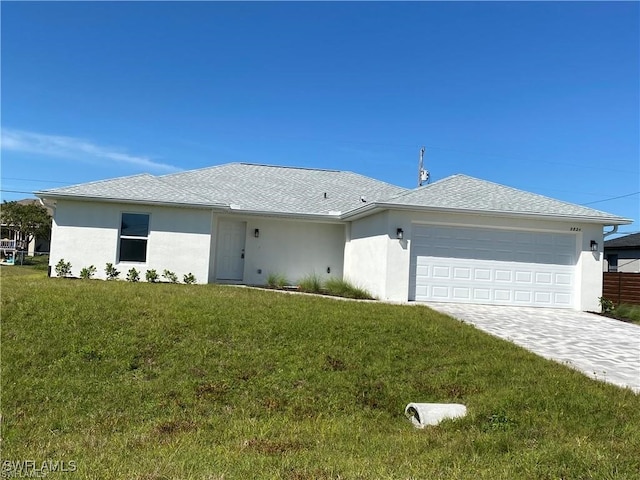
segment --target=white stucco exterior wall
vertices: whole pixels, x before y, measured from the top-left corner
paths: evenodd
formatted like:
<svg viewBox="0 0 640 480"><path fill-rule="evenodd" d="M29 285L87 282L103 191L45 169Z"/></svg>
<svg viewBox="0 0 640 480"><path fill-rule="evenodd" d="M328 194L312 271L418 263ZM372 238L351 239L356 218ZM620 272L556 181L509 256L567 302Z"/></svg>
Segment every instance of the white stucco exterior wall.
<svg viewBox="0 0 640 480"><path fill-rule="evenodd" d="M97 270L94 278L105 278L105 263L112 263L120 272L120 279L125 279L130 268L137 268L143 282L146 270L155 269L160 276L165 269L175 272L181 281L184 274L192 273L198 283L205 283L208 278L211 220L211 214L208 210L112 203L83 202L59 200L55 209L53 222L50 261L53 276L55 276L55 266L61 258L72 264L72 275L77 277L83 267L94 265ZM122 212L127 213L146 213L150 215L146 262L118 262L119 232Z"/></svg>
<svg viewBox="0 0 640 480"><path fill-rule="evenodd" d="M382 212L352 222L348 230L349 234L344 247L344 277L353 284L367 290L375 297L382 300L388 299L387 293L388 277L387 273L388 263L389 236L388 227L388 212ZM400 276L397 272L394 279Z"/></svg>
<svg viewBox="0 0 640 480"><path fill-rule="evenodd" d="M603 245L604 241L603 228L601 225L596 225L584 224L579 226L581 230L578 236L578 249L576 281L578 287L576 309L584 311L594 311L599 312L601 309L599 299L602 295L603 285ZM592 239L598 243L598 251L591 251L591 243Z"/></svg>
<svg viewBox="0 0 640 480"><path fill-rule="evenodd" d="M266 285L268 276L272 274L284 275L290 284L295 284L304 277L315 274L322 279L332 277L343 278L345 225L341 223L325 223L297 220L291 220L263 217L215 215L214 224L222 219L246 222L246 235L243 283L255 285ZM254 236L255 229L259 229L259 238ZM215 260L215 251L211 251L211 258Z"/></svg>

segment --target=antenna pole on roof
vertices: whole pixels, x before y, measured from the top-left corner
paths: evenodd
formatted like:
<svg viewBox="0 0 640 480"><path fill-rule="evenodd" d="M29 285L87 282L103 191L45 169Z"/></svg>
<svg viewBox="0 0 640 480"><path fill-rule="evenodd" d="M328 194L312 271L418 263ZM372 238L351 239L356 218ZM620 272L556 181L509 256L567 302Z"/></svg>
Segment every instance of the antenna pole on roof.
<svg viewBox="0 0 640 480"><path fill-rule="evenodd" d="M418 183L419 188L424 183L428 183L429 179L429 173L424 167L424 159L425 147L423 146L420 150L419 162Z"/></svg>

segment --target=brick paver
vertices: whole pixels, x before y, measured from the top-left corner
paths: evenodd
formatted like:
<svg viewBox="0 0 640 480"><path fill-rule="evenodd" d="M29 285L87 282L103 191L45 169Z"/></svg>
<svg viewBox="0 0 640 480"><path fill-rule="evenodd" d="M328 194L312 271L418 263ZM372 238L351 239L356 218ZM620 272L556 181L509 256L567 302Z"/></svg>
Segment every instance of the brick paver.
<svg viewBox="0 0 640 480"><path fill-rule="evenodd" d="M428 306L472 325L495 336L510 341L543 357L557 361L577 369L592 378L632 389L635 393L640 393L640 326L631 324L590 313L557 309L497 306L428 302Z"/></svg>

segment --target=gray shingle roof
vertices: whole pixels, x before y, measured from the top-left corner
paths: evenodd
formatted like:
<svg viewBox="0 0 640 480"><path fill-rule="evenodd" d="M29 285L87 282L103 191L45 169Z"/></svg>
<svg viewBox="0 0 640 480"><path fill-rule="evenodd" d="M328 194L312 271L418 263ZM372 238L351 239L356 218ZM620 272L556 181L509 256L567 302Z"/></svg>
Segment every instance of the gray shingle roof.
<svg viewBox="0 0 640 480"><path fill-rule="evenodd" d="M543 216L611 220L621 221L627 220L605 212L574 204L557 200L547 197L464 175L458 174L419 188L404 192L383 202L387 205L414 206L424 208L486 212L505 214L538 215Z"/></svg>
<svg viewBox="0 0 640 480"><path fill-rule="evenodd" d="M102 200L116 200L168 204L225 206L238 210L256 212L309 215L337 215L362 205L362 197L369 200L397 195L406 189L350 172L248 164L234 163L156 177L146 174L119 178L36 192L39 196L60 197L81 197Z"/></svg>
<svg viewBox="0 0 640 480"><path fill-rule="evenodd" d="M604 248L640 248L640 233L635 233L609 240L604 242Z"/></svg>
<svg viewBox="0 0 640 480"><path fill-rule="evenodd" d="M346 212L361 205L363 195L368 201L399 194L406 189L350 172L327 170L235 163L202 169L166 175L159 178L164 182L181 189L186 189L213 202L227 204L237 209L252 211L326 215L332 212Z"/></svg>
<svg viewBox="0 0 640 480"><path fill-rule="evenodd" d="M151 203L170 203L190 205L209 205L208 200L197 196L188 191L176 188L163 182L157 177L147 174L131 176L87 183L37 192L37 196L66 197L74 197L110 200L118 200Z"/></svg>
<svg viewBox="0 0 640 480"><path fill-rule="evenodd" d="M335 218L340 215L348 217L367 213L375 209L396 208L409 208L487 213L579 219L601 222L608 225L630 223L627 219L600 211L463 175L455 175L419 188L410 190L350 172L328 170L235 163L160 176L145 174L119 178L36 192L39 197L65 197L102 200L229 208L233 210L268 214L329 216Z"/></svg>

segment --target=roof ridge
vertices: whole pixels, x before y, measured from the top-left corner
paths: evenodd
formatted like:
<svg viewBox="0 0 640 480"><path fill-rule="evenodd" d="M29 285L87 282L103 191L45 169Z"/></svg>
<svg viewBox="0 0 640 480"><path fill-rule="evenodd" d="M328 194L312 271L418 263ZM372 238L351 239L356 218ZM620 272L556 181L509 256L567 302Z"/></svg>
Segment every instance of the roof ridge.
<svg viewBox="0 0 640 480"><path fill-rule="evenodd" d="M339 173L345 173L345 171L333 169L326 169L311 167L304 167L281 165L276 165L246 162L245 162L239 161L241 162L233 162L225 163L194 169L170 173L159 176L163 178L168 177L177 176L182 174L199 172L209 170L236 165L251 166L286 169L315 171Z"/></svg>
<svg viewBox="0 0 640 480"><path fill-rule="evenodd" d="M346 172L342 170L331 169L327 169L311 167L304 167L281 165L276 165L256 163L246 162L237 162L241 165L252 166L275 168L289 169L298 170L307 170L314 171L333 172L338 173L342 172Z"/></svg>

